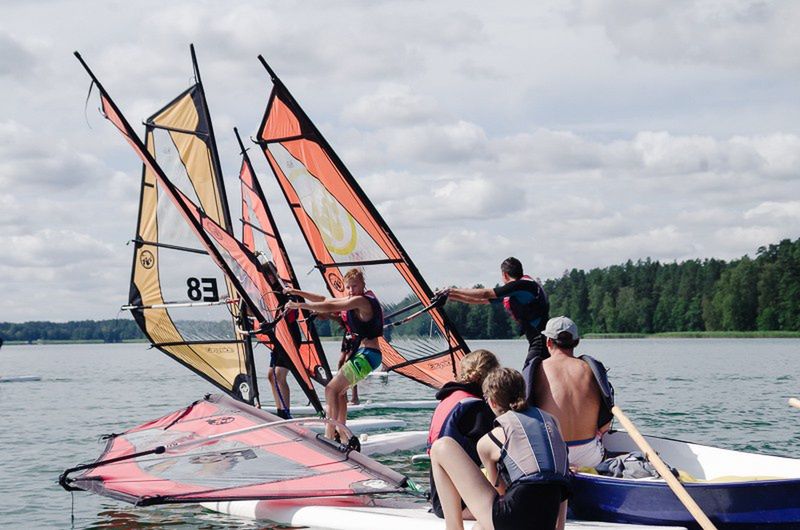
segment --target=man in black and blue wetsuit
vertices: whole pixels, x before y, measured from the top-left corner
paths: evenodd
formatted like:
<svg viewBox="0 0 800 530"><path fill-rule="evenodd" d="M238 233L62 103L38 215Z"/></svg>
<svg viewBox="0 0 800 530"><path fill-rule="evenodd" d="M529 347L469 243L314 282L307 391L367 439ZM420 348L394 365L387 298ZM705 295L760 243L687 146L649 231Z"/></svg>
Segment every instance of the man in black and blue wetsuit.
<svg viewBox="0 0 800 530"><path fill-rule="evenodd" d="M504 285L493 288L474 288L470 289L450 288L447 293L449 299L466 303L477 304L497 303L501 301L506 309L519 325L519 333L525 335L529 343L529 348L526 363L535 357L548 358L549 354L545 346L541 332L549 318L549 303L548 298L541 285L531 277L524 274L522 265L519 260L513 257L508 257L501 265L501 273Z"/></svg>

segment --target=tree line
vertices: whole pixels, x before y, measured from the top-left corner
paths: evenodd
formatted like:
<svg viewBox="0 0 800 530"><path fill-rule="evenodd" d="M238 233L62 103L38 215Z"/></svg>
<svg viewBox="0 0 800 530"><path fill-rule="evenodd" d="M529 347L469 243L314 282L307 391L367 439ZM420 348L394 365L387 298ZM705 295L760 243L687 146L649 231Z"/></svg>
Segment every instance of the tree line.
<svg viewBox="0 0 800 530"><path fill-rule="evenodd" d="M682 262L662 263L648 259L586 271L575 269L567 271L559 278L545 281L544 287L550 298L552 316L567 315L576 321L582 333L637 333L723 331L800 331L800 238L794 241L788 239L758 249L754 259L747 256L728 262L716 259L690 260ZM26 342L63 340L117 342L145 338L135 322L129 318L97 321L0 323L0 339ZM507 315L501 304L475 305L447 302L444 311L464 337L470 339L504 339L518 337L516 323ZM430 318L425 315L389 332L399 335L426 335L430 330ZM342 336L341 328L325 320L316 320L320 336Z"/></svg>

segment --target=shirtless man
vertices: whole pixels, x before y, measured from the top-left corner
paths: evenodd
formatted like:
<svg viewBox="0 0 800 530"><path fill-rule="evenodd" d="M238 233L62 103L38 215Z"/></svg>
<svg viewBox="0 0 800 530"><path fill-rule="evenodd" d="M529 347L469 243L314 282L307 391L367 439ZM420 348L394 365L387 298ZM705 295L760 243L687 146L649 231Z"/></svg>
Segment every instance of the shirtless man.
<svg viewBox="0 0 800 530"><path fill-rule="evenodd" d="M287 288L286 294L303 296L307 301L303 302L287 302L286 309L305 309L319 313L327 313L342 312L348 328L359 340L357 349L353 351L336 375L325 387L325 393L327 405L327 417L345 424L347 416L347 403L346 390L368 376L370 372L379 367L382 361L378 338L383 335L383 313L379 302L373 292L366 290L363 274L359 269L351 269L343 276L345 297L337 298L327 298L321 295ZM326 427L326 437L333 439L335 435L335 428L329 423Z"/></svg>
<svg viewBox="0 0 800 530"><path fill-rule="evenodd" d="M606 377L606 369L602 364L586 355L576 358L573 351L580 341L576 324L564 315L549 320L542 334L546 337L546 346L551 356L542 361L530 361L523 370L528 386L528 402L554 415L559 421L562 435L568 446L570 465L574 467L594 467L604 459L601 435L609 429L611 418L610 408L613 404L613 390Z"/></svg>

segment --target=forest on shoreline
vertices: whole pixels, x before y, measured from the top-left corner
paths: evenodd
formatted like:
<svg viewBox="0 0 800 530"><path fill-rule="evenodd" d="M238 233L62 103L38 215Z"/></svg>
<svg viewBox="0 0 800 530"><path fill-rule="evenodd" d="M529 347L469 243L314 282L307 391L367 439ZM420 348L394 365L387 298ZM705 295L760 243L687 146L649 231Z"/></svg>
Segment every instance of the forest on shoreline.
<svg viewBox="0 0 800 530"><path fill-rule="evenodd" d="M800 238L794 241L788 239L758 249L754 258L747 256L731 261L711 259L666 263L646 259L587 271L575 269L566 272L559 278L546 280L543 285L551 300L551 316L568 315L578 324L581 333L617 337L663 334L675 336L800 336ZM143 334L131 318L95 321L0 323L0 338L8 342L116 342L144 340ZM445 309L450 319L467 339L509 339L518 337L516 325L504 311L501 304L475 305L447 302ZM430 320L421 317L400 328L402 334L426 331ZM320 336L341 336L341 330L327 321L317 320ZM226 323L220 322L220 330L226 329Z"/></svg>

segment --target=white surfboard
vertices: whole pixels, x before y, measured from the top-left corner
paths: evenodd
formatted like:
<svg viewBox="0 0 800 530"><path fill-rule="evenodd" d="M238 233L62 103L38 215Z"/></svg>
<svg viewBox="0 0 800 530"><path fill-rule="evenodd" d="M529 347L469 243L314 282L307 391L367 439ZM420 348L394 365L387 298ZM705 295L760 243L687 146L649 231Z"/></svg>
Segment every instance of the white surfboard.
<svg viewBox="0 0 800 530"><path fill-rule="evenodd" d="M346 426L350 429L353 434L358 435L370 433L377 431L402 428L406 426L406 421L394 418L385 418L367 417L365 418L358 418L347 421ZM313 424L306 427L315 432L324 432L325 426L321 424Z"/></svg>
<svg viewBox="0 0 800 530"><path fill-rule="evenodd" d="M40 381L42 377L34 375L23 375L21 376L14 376L0 377L0 383L23 382L27 382Z"/></svg>
<svg viewBox="0 0 800 530"><path fill-rule="evenodd" d="M409 400L407 401L383 402L373 402L371 401L363 402L357 405L348 405L348 413L353 412L376 410L434 410L440 401L434 400ZM296 416L312 415L316 414L315 409L311 406L292 406L291 413Z"/></svg>
<svg viewBox="0 0 800 530"><path fill-rule="evenodd" d="M370 434L363 434L359 437L361 442L361 453L369 456L373 456L405 451L419 451L425 448L427 441L428 431L397 431L397 432Z"/></svg>
<svg viewBox="0 0 800 530"><path fill-rule="evenodd" d="M445 521L428 512L428 504L386 500L367 500L359 498L323 498L311 499L261 501L239 501L208 503L203 503L204 508L223 513L258 520L267 520L281 524L295 526L307 526L337 530L373 530L377 528L384 530L445 530ZM581 521L567 521L566 530L651 530L664 527ZM465 530L471 529L475 523L471 521L464 521ZM673 530L677 527L668 527Z"/></svg>

